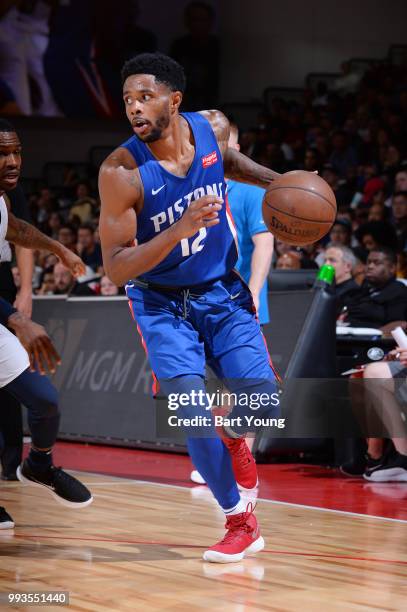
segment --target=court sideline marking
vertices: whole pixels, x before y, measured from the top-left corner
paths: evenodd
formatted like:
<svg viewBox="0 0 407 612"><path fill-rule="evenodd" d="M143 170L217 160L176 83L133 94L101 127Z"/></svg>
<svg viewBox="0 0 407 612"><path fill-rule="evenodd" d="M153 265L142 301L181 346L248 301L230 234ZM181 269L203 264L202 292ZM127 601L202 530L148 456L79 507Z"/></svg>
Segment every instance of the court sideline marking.
<svg viewBox="0 0 407 612"><path fill-rule="evenodd" d="M346 515L359 518L367 518L392 522L407 524L407 520L360 513L357 513L349 511L326 508L319 506L312 506L308 505L269 499L258 497L257 496L256 501L272 504L281 505L292 507L302 508L324 512L329 512ZM150 481L133 479L128 479L117 476L111 476L118 479L116 482L110 481L111 482L85 483L88 486L110 486L121 485L124 483L141 484L172 488L183 490L191 490L193 487ZM85 472L79 472L82 474L86 474L94 476L97 473Z"/></svg>

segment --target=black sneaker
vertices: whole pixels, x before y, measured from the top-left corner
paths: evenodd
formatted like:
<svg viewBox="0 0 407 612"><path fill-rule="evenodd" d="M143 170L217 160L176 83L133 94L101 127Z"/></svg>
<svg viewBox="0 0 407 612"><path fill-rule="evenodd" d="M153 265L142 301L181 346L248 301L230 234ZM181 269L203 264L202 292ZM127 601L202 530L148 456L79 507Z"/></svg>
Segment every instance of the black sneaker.
<svg viewBox="0 0 407 612"><path fill-rule="evenodd" d="M407 456L396 452L394 452L387 456L384 462L380 465L367 469L364 475L364 479L374 482L407 482Z"/></svg>
<svg viewBox="0 0 407 612"><path fill-rule="evenodd" d="M15 525L13 520L9 514L6 511L4 507L0 507L0 530L3 529L13 529Z"/></svg>
<svg viewBox="0 0 407 612"><path fill-rule="evenodd" d="M341 465L339 469L344 475L352 477L363 477L368 469L378 467L383 463L384 457L377 459L372 459L367 453L364 458L360 458L357 460L351 461L345 464Z"/></svg>
<svg viewBox="0 0 407 612"><path fill-rule="evenodd" d="M66 473L60 468L52 466L45 472L39 470L35 471L31 468L26 459L17 469L17 475L19 479L23 483L41 487L47 489L62 505L70 507L86 507L92 503L93 498L90 492L80 481Z"/></svg>

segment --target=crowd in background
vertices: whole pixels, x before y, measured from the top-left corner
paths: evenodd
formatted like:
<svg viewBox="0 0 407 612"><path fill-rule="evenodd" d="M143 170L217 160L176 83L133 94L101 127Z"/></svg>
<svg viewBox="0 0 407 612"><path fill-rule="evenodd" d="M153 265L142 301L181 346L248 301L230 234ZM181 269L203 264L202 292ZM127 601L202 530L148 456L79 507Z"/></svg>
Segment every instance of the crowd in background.
<svg viewBox="0 0 407 612"><path fill-rule="evenodd" d="M329 87L322 81L313 88L304 89L301 99L296 101L275 97L258 116L254 126L240 133L241 151L256 161L279 172L300 169L319 172L335 192L339 212L330 234L318 243L299 249L276 240L273 267L280 269L316 269L325 262L327 247L350 248L352 256L342 250L352 267L351 276L358 286L363 286L369 253L379 248L387 249L387 261L396 258L395 276L402 281L407 278L407 72L406 66L378 62L363 74L353 70L350 63L344 61L341 74ZM123 60L141 51L153 51L158 47L154 34L140 27L138 2L130 0L121 3L121 11L113 11L109 1L7 0L0 2L0 112L77 116L122 116L119 74ZM95 175L77 172L68 166L62 184L52 189L47 183L26 192L32 220L43 231L81 255L87 266L86 282L77 282L49 255L36 255L34 291L38 294L116 295L124 290L113 286L104 274L98 233L99 201ZM189 86L183 108L195 110L216 105L219 56L218 40L213 33L215 15L211 7L202 2L190 2L185 9L185 35L174 40L170 52L186 69ZM332 262L339 255L329 252ZM18 284L18 268L13 269Z"/></svg>
<svg viewBox="0 0 407 612"><path fill-rule="evenodd" d="M353 247L363 264L366 260L368 251L378 245L388 247L399 254L398 275L404 278L406 273L407 223L407 71L405 67L382 64L366 73L356 86L353 80L340 91L328 91L325 86L316 91L304 90L302 103L288 102L278 98L273 99L270 112L260 115L257 126L241 135L241 151L258 162L280 172L301 168L310 171L318 171L334 191L338 206L337 221L331 232L330 238L305 250L295 251L299 256L291 258L288 267L308 267L328 241ZM277 255L281 255L288 250L277 243Z"/></svg>

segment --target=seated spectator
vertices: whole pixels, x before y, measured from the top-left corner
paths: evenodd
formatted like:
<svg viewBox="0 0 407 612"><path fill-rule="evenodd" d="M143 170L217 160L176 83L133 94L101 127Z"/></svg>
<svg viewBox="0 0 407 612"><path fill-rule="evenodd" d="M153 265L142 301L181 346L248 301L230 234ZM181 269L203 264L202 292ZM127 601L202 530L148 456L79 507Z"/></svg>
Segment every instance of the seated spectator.
<svg viewBox="0 0 407 612"><path fill-rule="evenodd" d="M36 291L36 295L53 295L55 292L56 286L55 288L55 283L53 267L49 267L44 269L42 273L40 278L39 287Z"/></svg>
<svg viewBox="0 0 407 612"><path fill-rule="evenodd" d="M315 149L309 148L305 150L305 155L303 165L304 170L313 172L319 169L320 165L320 161L318 152Z"/></svg>
<svg viewBox="0 0 407 612"><path fill-rule="evenodd" d="M77 233L73 226L69 224L65 224L59 229L58 234L58 241L62 244L67 248L76 253Z"/></svg>
<svg viewBox="0 0 407 612"><path fill-rule="evenodd" d="M350 247L352 235L352 224L345 219L337 219L333 225L329 235L330 243L332 246L336 245L341 246L345 246Z"/></svg>
<svg viewBox="0 0 407 612"><path fill-rule="evenodd" d="M101 248L99 243L95 241L95 234L93 226L89 224L83 224L79 228L78 235L77 251L84 263L96 271L97 268L103 264Z"/></svg>
<svg viewBox="0 0 407 612"><path fill-rule="evenodd" d="M71 273L69 269L59 262L54 266L54 278L55 286L54 295L64 295L89 296L94 296L95 294L89 287L87 284L80 284Z"/></svg>
<svg viewBox="0 0 407 612"><path fill-rule="evenodd" d="M294 251L290 251L283 254L278 257L276 265L276 269L285 270L297 270L301 268L301 258L300 254Z"/></svg>
<svg viewBox="0 0 407 612"><path fill-rule="evenodd" d="M380 328L392 322L407 320L407 287L396 280L396 255L389 249L381 247L372 249L368 256L365 281L362 285L360 293L355 297L351 295L345 297L343 301L347 309L346 322L352 326Z"/></svg>
<svg viewBox="0 0 407 612"><path fill-rule="evenodd" d="M298 252L300 256L301 260L301 269L313 269L318 270L319 266L317 262L319 257L323 255L322 246L320 243L314 243L309 245L305 245L301 248L297 248L296 252Z"/></svg>
<svg viewBox="0 0 407 612"><path fill-rule="evenodd" d="M362 203L366 205L370 205L375 197L382 192L385 186L384 180L379 177L375 175L378 171L376 164L371 164L365 167L371 170L367 173L369 176L366 181L363 190Z"/></svg>
<svg viewBox="0 0 407 612"><path fill-rule="evenodd" d="M351 227L353 227L354 217L354 212L351 208L347 208L343 207L337 211L337 215L336 220L339 221L344 221Z"/></svg>
<svg viewBox="0 0 407 612"><path fill-rule="evenodd" d="M276 238L275 241L275 253L277 257L282 255L285 253L292 252L293 250L293 246L288 244L284 242L278 238Z"/></svg>
<svg viewBox="0 0 407 612"><path fill-rule="evenodd" d="M403 167L396 173L395 180L395 192L406 191L407 191L407 167Z"/></svg>
<svg viewBox="0 0 407 612"><path fill-rule="evenodd" d="M380 222L387 221L389 215L389 209L382 204L375 203L371 205L371 206L368 212L368 222L375 221L382 221Z"/></svg>
<svg viewBox="0 0 407 612"><path fill-rule="evenodd" d="M108 278L109 277L105 275L101 277L100 286L100 295L103 296L114 296L119 294L119 288Z"/></svg>
<svg viewBox="0 0 407 612"><path fill-rule="evenodd" d="M358 162L357 155L353 147L349 145L347 133L339 129L332 137L332 152L329 161L338 176L344 179L348 176L349 169L355 167Z"/></svg>
<svg viewBox="0 0 407 612"><path fill-rule="evenodd" d="M48 234L52 238L56 240L58 239L58 233L61 228L63 224L63 218L60 212L53 211L49 216L48 221Z"/></svg>
<svg viewBox="0 0 407 612"><path fill-rule="evenodd" d="M51 213L57 209L57 202L52 192L47 186L41 187L39 195L32 201L33 209L34 207L33 214L34 222L41 230L46 231L47 227L48 220Z"/></svg>
<svg viewBox="0 0 407 612"><path fill-rule="evenodd" d="M393 175L395 170L399 167L400 163L401 154L399 148L391 144L387 148L383 159L382 160L382 167L383 171L388 175Z"/></svg>
<svg viewBox="0 0 407 612"><path fill-rule="evenodd" d="M357 399L353 403L357 415L364 415L366 410L375 412L372 419L368 411L367 422L379 420L392 442L383 438L371 437L367 439L367 452L364 457L360 453L340 469L343 473L353 476L363 475L365 479L374 482L407 482L407 429L404 415L407 399L407 350L398 347L387 355L384 361L369 364L364 368L363 375L365 384L363 389L359 389ZM374 429L376 435L380 432L376 423Z"/></svg>
<svg viewBox="0 0 407 612"><path fill-rule="evenodd" d="M324 254L324 263L335 267L335 292L337 299L338 308L337 312L340 314L344 306L345 297L349 297L356 298L361 290L360 286L354 281L352 273L358 262L351 249L342 245L334 245L330 244Z"/></svg>
<svg viewBox="0 0 407 612"><path fill-rule="evenodd" d="M77 186L76 193L77 199L72 206L70 212L69 216L69 220L72 221L77 216L81 225L90 221L92 217L93 210L96 206L96 200L90 196L90 190L88 184L85 182L80 182Z"/></svg>
<svg viewBox="0 0 407 612"><path fill-rule="evenodd" d="M42 252L38 261L39 264L42 269L51 268L53 269L54 267L59 261L56 255L52 253L44 253Z"/></svg>
<svg viewBox="0 0 407 612"><path fill-rule="evenodd" d="M339 176L333 165L330 163L324 165L322 173L322 178L329 184L335 195L336 201L339 208L344 206L348 207L352 199L352 192L347 185L346 181L339 179Z"/></svg>
<svg viewBox="0 0 407 612"><path fill-rule="evenodd" d="M356 231L355 236L364 249L368 252L379 247L384 247L394 251L397 251L397 236L394 227L389 223L377 221L372 221L361 225Z"/></svg>

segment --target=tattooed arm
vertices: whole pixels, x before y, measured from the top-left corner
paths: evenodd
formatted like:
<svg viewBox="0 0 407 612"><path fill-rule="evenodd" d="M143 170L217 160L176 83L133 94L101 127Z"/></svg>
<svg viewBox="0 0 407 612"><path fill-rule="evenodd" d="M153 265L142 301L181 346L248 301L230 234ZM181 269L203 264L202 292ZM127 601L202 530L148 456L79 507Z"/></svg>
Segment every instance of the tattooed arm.
<svg viewBox="0 0 407 612"><path fill-rule="evenodd" d="M9 212L8 226L6 236L7 240L17 245L30 249L36 249L49 251L57 255L65 266L68 267L75 276L79 276L85 272L85 267L82 261L78 256L58 242L45 235L32 225L20 219L16 218L13 214Z"/></svg>
<svg viewBox="0 0 407 612"><path fill-rule="evenodd" d="M242 154L236 150L228 147L228 143L230 130L230 125L228 120L222 112L215 110L200 112L210 123L217 139L218 145L222 154L223 158L225 176L237 181L257 185L266 189L273 180L282 175L255 162L248 157Z"/></svg>

